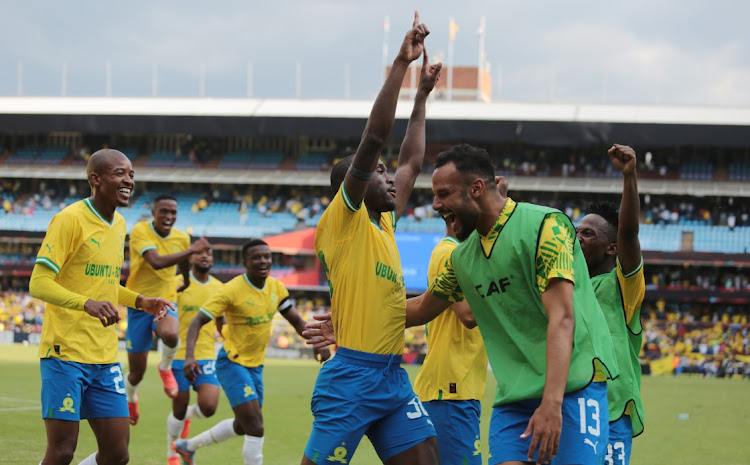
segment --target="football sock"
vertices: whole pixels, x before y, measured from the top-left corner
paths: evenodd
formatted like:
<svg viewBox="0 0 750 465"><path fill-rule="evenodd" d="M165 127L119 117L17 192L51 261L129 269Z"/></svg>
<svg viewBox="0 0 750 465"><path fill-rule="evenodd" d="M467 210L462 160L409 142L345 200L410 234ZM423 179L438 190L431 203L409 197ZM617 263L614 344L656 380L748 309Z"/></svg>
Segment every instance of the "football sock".
<svg viewBox="0 0 750 465"><path fill-rule="evenodd" d="M233 429L234 419L226 419L216 425L210 429L201 433L193 438L188 440L187 446L189 450L194 451L201 447L225 441L234 437L240 437Z"/></svg>

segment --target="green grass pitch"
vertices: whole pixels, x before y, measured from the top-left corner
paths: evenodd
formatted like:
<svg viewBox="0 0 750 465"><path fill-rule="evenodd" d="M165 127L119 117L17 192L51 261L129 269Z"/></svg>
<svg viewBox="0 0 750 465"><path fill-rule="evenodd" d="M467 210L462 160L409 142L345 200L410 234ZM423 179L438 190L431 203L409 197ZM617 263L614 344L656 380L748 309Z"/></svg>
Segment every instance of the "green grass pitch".
<svg viewBox="0 0 750 465"><path fill-rule="evenodd" d="M690 377L646 377L643 381L643 393L646 412L646 432L634 441L633 465L750 464L750 382L745 380L705 379ZM42 459L46 445L44 427L39 408L40 378L35 346L0 346L0 464L36 464ZM265 397L264 414L265 430L264 463L271 465L298 464L311 428L310 397L319 367L312 361L267 360L265 372ZM152 352L149 366L141 393L141 422L131 429L130 464L145 465L166 463L166 417L172 405L163 393L156 371L157 356ZM196 456L197 462L206 465L217 463L240 463L242 440L236 439L200 450ZM215 416L206 420L193 420L191 436L233 415L222 393L219 409ZM83 423L74 464L92 453L96 446L91 430ZM369 442L365 437L354 457L353 463L364 465L380 463ZM482 443L486 443L492 393L495 386L494 379L490 378L483 406ZM418 367L407 366L412 377L416 374ZM689 413L689 420L679 420L678 414ZM125 354L121 353L124 370L127 365Z"/></svg>

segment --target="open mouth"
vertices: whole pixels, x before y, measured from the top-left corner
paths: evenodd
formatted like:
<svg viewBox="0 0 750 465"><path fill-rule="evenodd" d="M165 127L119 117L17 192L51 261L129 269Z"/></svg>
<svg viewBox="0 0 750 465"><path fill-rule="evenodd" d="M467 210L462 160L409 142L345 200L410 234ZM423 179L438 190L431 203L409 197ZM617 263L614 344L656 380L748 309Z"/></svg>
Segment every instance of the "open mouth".
<svg viewBox="0 0 750 465"><path fill-rule="evenodd" d="M129 197L130 196L132 192L132 188L126 187L121 187L118 189L118 193L122 194Z"/></svg>

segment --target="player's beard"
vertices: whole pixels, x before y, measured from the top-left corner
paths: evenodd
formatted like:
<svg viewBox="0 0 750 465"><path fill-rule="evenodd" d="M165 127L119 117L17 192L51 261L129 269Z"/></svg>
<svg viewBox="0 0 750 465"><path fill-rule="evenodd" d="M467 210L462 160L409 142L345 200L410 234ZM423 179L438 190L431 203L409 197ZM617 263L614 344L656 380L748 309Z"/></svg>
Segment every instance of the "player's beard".
<svg viewBox="0 0 750 465"><path fill-rule="evenodd" d="M203 273L208 273L210 270L211 266L205 267L197 265L195 265L195 268L198 272Z"/></svg>

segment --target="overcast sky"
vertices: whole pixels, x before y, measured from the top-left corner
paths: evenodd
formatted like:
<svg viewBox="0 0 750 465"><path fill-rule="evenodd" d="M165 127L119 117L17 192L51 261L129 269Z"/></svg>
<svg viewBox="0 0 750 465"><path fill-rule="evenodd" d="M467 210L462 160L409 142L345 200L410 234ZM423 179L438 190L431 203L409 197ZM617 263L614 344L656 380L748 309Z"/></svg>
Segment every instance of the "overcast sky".
<svg viewBox="0 0 750 465"><path fill-rule="evenodd" d="M393 60L416 7L432 32L426 42L431 55L447 60L449 17L454 17L459 29L454 45L454 65L476 66L478 59L478 28L480 17L486 16L486 59L491 65L494 100L667 104L750 105L750 1L632 0L625 2L571 0L457 1L434 0L417 2L382 0L375 2L299 0L229 1L225 0L168 2L133 0L123 2L0 0L0 95L17 95L18 62L22 63L22 95L61 95L63 63L67 63L67 94L74 96L105 96L105 62L111 62L113 96L151 96L153 63L158 63L158 95L163 96L198 96L201 64L206 68L205 95L211 97L245 97L248 63L252 63L252 93L257 98L294 98L296 94L296 68L301 67L301 94L303 98L345 98L345 67L350 66L350 97L371 99L378 91L382 75L383 20L390 16L388 60Z"/></svg>

